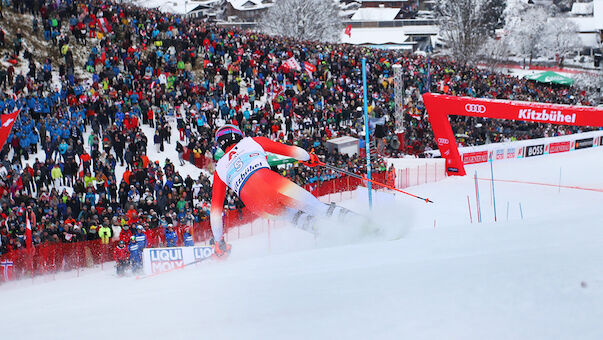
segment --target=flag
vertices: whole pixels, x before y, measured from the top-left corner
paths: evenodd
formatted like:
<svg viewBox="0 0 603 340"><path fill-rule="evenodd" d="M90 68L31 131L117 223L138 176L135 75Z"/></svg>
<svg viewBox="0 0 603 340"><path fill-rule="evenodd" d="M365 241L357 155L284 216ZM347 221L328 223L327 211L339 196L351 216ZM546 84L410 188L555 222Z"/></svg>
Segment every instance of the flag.
<svg viewBox="0 0 603 340"><path fill-rule="evenodd" d="M13 275L13 265L14 267L13 261L6 259L4 259L0 261L0 267L2 271L2 275L1 275L4 281L8 281L12 279Z"/></svg>
<svg viewBox="0 0 603 340"><path fill-rule="evenodd" d="M351 38L351 33L352 25L350 24L349 23L344 32L347 35Z"/></svg>
<svg viewBox="0 0 603 340"><path fill-rule="evenodd" d="M304 62L304 67L305 71L311 74L316 71L316 66L313 65L313 64L306 62Z"/></svg>
<svg viewBox="0 0 603 340"><path fill-rule="evenodd" d="M26 247L27 249L31 249L32 245L32 226L31 226L29 214L27 214L26 217L26 228L25 232L26 238Z"/></svg>
<svg viewBox="0 0 603 340"><path fill-rule="evenodd" d="M274 63L278 61L275 55L271 53L268 54L268 58L269 58L271 63Z"/></svg>
<svg viewBox="0 0 603 340"><path fill-rule="evenodd" d="M301 67L298 61L293 57L292 57L285 61L284 65L285 65L290 69L296 70L297 71L301 71Z"/></svg>
<svg viewBox="0 0 603 340"><path fill-rule="evenodd" d="M106 18L98 18L97 21L97 27L99 27L101 29L103 33L107 33L112 32L112 28L110 24Z"/></svg>
<svg viewBox="0 0 603 340"><path fill-rule="evenodd" d="M423 119L422 118L421 114L417 111L410 110L409 113L410 116L415 119L419 120Z"/></svg>
<svg viewBox="0 0 603 340"><path fill-rule="evenodd" d="M13 125L21 109L19 109L9 114L0 115L0 123L1 121L0 130L0 150L3 147L11 131Z"/></svg>

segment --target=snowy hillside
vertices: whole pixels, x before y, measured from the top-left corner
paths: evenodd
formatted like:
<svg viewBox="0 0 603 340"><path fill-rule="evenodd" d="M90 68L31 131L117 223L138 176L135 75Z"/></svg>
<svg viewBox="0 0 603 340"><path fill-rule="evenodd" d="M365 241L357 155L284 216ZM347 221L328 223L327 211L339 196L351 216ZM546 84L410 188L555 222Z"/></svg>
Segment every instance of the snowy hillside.
<svg viewBox="0 0 603 340"><path fill-rule="evenodd" d="M373 218L396 232L381 240L345 242L345 226L332 226L331 231L316 239L304 232L285 226L233 242L233 253L228 260L217 262L206 262L177 271L143 279L115 277L112 268L89 270L77 278L68 272L53 279L14 282L0 288L0 313L5 327L0 334L7 339L309 339L603 339L603 211L600 206L603 201L603 147L550 156L494 163L494 178L558 184L561 167L561 184L599 190L584 190L502 182L494 182L499 223L493 223L490 182L479 181L484 224L476 224L474 178L449 178L441 182L408 189L413 192L427 196L437 203L430 205L401 196L377 208ZM489 164L467 166L467 172L485 178L491 177ZM356 198L343 203L356 208L362 205L363 194L357 193ZM470 223L466 196L469 196L474 222Z"/></svg>

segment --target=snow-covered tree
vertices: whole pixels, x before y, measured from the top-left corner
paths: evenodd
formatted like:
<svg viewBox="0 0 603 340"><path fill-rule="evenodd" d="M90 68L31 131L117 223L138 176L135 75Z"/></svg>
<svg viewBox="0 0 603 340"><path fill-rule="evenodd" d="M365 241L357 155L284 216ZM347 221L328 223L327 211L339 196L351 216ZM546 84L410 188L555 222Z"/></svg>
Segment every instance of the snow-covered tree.
<svg viewBox="0 0 603 340"><path fill-rule="evenodd" d="M516 54L528 59L531 65L533 58L538 56L543 47L543 37L549 15L547 11L540 7L530 7L524 10L519 10L515 13L506 16L505 34L508 34L510 47Z"/></svg>
<svg viewBox="0 0 603 340"><path fill-rule="evenodd" d="M338 2L331 0L279 0L271 7L266 12L260 20L260 27L266 34L286 36L302 40L308 40L330 42L338 42L343 28L342 20L339 15L339 11Z"/></svg>
<svg viewBox="0 0 603 340"><path fill-rule="evenodd" d="M546 6L531 5L524 2L511 0L505 12L505 19L506 23L503 32L507 44L512 52L519 56L529 59L530 65L533 58L540 56L551 57L555 56L564 57L570 52L575 50L580 47L580 39L578 35L578 29L576 25L568 19L564 17L550 17L558 11Z"/></svg>
<svg viewBox="0 0 603 340"><path fill-rule="evenodd" d="M457 61L464 63L470 62L474 60L480 52L481 48L489 36L494 34L494 30L502 24L502 14L505 7L505 2L498 0L438 0L436 7L436 12L440 21L441 30L443 39L450 52Z"/></svg>
<svg viewBox="0 0 603 340"><path fill-rule="evenodd" d="M550 18L547 22L545 33L543 35L543 42L541 45L541 55L550 57L555 56L564 57L569 53L578 49L581 47L581 41L578 35L578 28L576 24L566 18L559 17L557 18Z"/></svg>
<svg viewBox="0 0 603 340"><path fill-rule="evenodd" d="M483 46L481 55L484 59L484 61L488 66L492 70L494 70L502 64L507 62L511 54L511 48L509 42L509 37L503 34L500 38L489 38Z"/></svg>

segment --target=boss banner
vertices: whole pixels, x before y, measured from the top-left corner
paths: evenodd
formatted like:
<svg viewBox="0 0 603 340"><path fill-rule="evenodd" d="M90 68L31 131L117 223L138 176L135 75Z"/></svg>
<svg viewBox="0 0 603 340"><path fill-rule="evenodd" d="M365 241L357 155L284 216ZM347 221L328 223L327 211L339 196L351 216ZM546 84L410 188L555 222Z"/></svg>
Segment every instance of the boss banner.
<svg viewBox="0 0 603 340"><path fill-rule="evenodd" d="M458 175L462 176L466 174L464 167L448 117L450 115L458 115L523 121L567 125L603 127L603 109L592 107L587 107L528 102L461 97L429 93L424 93L423 98L435 138L442 157L446 158L446 167L456 171L448 171L448 175ZM531 149L525 151L531 151L531 156L537 155L540 150ZM543 146L541 154L545 152Z"/></svg>
<svg viewBox="0 0 603 340"><path fill-rule="evenodd" d="M526 147L525 156L526 157L539 156L544 154L545 152L545 147L542 143L541 145L535 145Z"/></svg>

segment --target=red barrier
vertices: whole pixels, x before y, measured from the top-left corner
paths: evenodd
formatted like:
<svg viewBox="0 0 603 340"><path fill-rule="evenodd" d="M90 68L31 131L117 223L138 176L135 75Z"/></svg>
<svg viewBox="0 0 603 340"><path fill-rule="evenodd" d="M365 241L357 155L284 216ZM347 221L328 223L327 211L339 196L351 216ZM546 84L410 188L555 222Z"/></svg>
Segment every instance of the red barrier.
<svg viewBox="0 0 603 340"><path fill-rule="evenodd" d="M11 274L9 279L20 279L65 271L77 270L79 275L80 269L112 261L113 250L116 242L112 241L106 245L101 244L100 240L69 243L45 243L35 247L29 252L25 249L21 249L2 256L0 260L11 261ZM317 197L336 193L354 190L359 186L367 185L362 180L345 176L323 182L304 185L304 188ZM234 228L253 222L258 217L246 208L226 211L224 217L224 234ZM209 218L199 222L195 222L192 227L192 234L195 242L207 242L212 236ZM147 244L161 246L166 245L164 230L160 228L154 228L147 235ZM185 226L175 226L175 230L178 236L178 246L182 245ZM375 181L386 182L386 173L374 173L372 177ZM0 282L4 280L3 272L4 266L0 272Z"/></svg>

